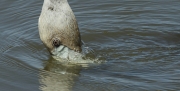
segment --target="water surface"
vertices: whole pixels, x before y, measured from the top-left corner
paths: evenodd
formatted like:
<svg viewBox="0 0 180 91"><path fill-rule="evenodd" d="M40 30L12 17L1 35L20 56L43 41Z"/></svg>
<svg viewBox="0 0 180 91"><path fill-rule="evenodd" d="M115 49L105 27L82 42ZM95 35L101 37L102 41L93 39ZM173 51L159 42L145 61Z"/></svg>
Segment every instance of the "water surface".
<svg viewBox="0 0 180 91"><path fill-rule="evenodd" d="M92 48L101 59L107 61L106 63L86 68L76 65L64 65L59 63L51 57L39 38L38 29L37 24L43 2L43 0L1 0L0 3L0 67L0 91L64 91L68 90L77 91L133 91L156 90L180 90L180 22L180 0L146 0L142 1L136 0L91 0L87 1L81 0L69 0L70 5L76 16L79 26L82 38L88 47Z"/></svg>

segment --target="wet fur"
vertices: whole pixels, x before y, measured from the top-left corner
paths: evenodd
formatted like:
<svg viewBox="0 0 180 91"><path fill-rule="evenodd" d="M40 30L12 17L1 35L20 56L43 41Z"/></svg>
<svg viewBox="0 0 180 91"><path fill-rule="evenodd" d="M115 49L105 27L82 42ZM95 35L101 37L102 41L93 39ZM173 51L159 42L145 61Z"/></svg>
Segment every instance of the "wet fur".
<svg viewBox="0 0 180 91"><path fill-rule="evenodd" d="M49 50L51 53L55 47L54 45L53 47L53 40L60 40L60 44L64 45L73 50L81 52L81 39L77 22L75 16L68 3L67 0L44 0L44 2L39 20L38 27L39 25L39 32L40 38L42 41L46 46Z"/></svg>

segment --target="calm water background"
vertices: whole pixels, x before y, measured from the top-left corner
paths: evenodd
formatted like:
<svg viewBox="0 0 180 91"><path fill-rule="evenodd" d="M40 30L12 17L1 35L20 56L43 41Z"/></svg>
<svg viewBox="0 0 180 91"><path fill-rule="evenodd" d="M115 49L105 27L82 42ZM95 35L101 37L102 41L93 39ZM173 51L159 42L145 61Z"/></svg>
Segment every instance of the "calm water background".
<svg viewBox="0 0 180 91"><path fill-rule="evenodd" d="M143 0L145 1L134 0L68 0L75 14L78 21L81 34L83 41L100 56L108 62L95 66L91 66L88 68L83 68L74 66L70 67L65 67L53 60L39 38L37 24L43 2L43 0L1 0L0 3L0 91L64 91L61 89L68 87L72 89L72 91L133 91L156 90L180 90L180 0ZM63 74L62 72L65 72L69 74Z"/></svg>

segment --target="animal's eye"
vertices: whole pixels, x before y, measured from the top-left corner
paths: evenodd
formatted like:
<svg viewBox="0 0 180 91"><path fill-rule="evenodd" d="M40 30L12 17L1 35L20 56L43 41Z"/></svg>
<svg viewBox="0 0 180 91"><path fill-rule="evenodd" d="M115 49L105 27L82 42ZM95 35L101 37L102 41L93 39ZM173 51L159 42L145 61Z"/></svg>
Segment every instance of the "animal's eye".
<svg viewBox="0 0 180 91"><path fill-rule="evenodd" d="M59 47L60 45L61 44L59 39L54 39L53 42L53 46L55 47Z"/></svg>

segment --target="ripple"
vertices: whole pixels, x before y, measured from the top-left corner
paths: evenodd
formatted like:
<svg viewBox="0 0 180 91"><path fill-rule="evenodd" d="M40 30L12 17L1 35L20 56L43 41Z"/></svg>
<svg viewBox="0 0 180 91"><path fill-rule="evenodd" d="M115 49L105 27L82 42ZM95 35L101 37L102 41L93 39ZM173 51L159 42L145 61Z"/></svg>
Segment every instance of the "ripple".
<svg viewBox="0 0 180 91"><path fill-rule="evenodd" d="M37 24L43 1L39 0L18 0L14 1L10 0L1 0L0 17L0 71L0 81L1 89L9 91L13 90L22 91L33 91L53 89L62 89L62 87L75 91L116 91L123 90L127 91L136 90L179 90L179 75L180 64L179 60L180 50L179 43L180 33L180 22L179 17L180 13L179 0L174 0L170 1L166 0L146 1L140 1L128 0L124 1L120 0L109 0L99 1L91 0L87 1L77 0L69 1L72 8L77 18L82 38L88 47L92 48L100 59L108 61L99 65L91 65L86 67L71 65L64 65L53 59L39 38L38 29L38 24Z"/></svg>

